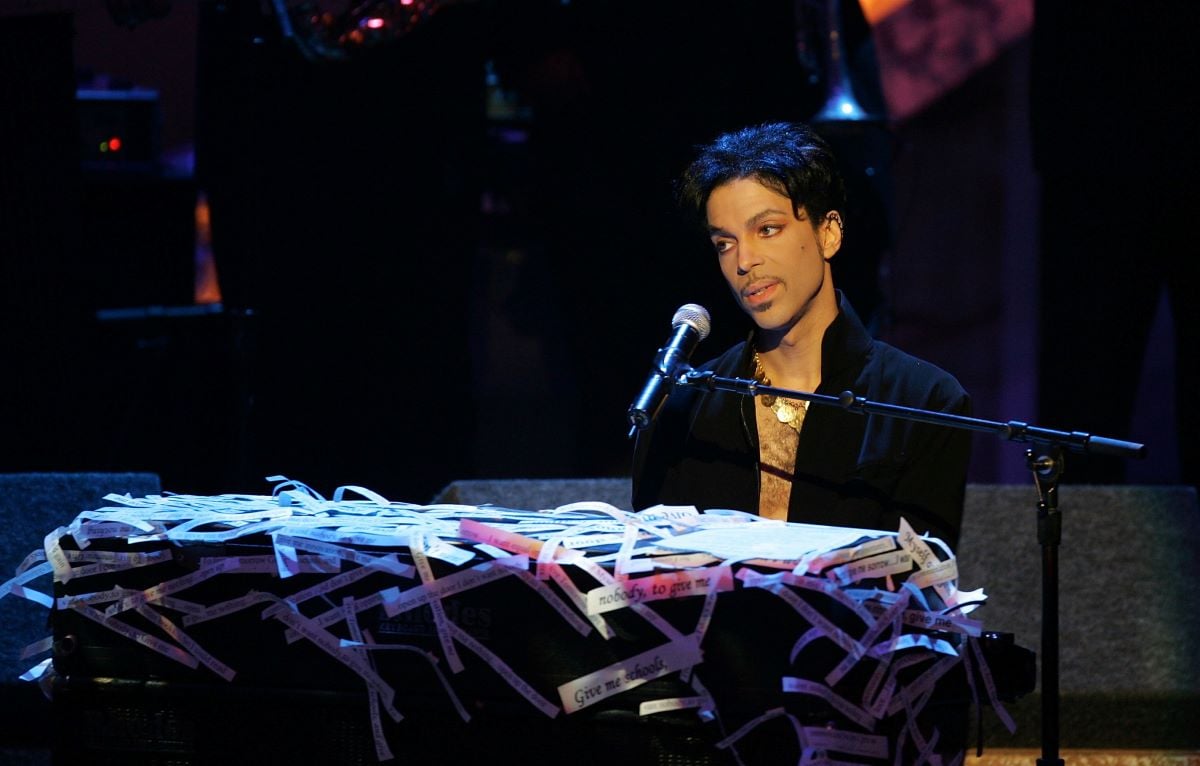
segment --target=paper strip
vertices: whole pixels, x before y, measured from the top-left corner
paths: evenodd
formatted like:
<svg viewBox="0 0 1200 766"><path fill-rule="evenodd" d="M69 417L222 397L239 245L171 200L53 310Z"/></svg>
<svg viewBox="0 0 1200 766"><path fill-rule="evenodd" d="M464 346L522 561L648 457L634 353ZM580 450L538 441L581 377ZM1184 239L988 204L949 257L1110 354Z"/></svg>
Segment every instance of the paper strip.
<svg viewBox="0 0 1200 766"><path fill-rule="evenodd" d="M602 615L588 613L586 606L586 599L560 565L555 563L548 566L547 571L553 581L557 583L566 596L591 623L605 640L609 640L616 635Z"/></svg>
<svg viewBox="0 0 1200 766"><path fill-rule="evenodd" d="M278 534L273 536L276 547L280 546L332 556L364 566L376 567L399 577L410 578L414 575L414 568L399 561L394 553L382 555L368 553L327 542L308 539L290 534Z"/></svg>
<svg viewBox="0 0 1200 766"><path fill-rule="evenodd" d="M299 605L312 598L328 594L336 590L343 588L379 571L370 567L360 566L319 582L310 587L284 597L282 601L292 604ZM265 611L263 617L274 617L274 610L289 608L282 604L278 604Z"/></svg>
<svg viewBox="0 0 1200 766"><path fill-rule="evenodd" d="M702 708L711 704L711 699L699 696L687 697L668 698L643 702L639 706L638 716L646 716L664 712L695 708Z"/></svg>
<svg viewBox="0 0 1200 766"><path fill-rule="evenodd" d="M53 564L47 561L27 569L11 579L0 585L0 597L10 594L32 601L44 607L50 608L55 604L52 597L39 591L23 587L28 583L53 572Z"/></svg>
<svg viewBox="0 0 1200 766"><path fill-rule="evenodd" d="M551 718L556 717L559 711L558 707L544 697L535 689L521 678L500 658L489 650L467 633L453 623L449 623L449 628L454 638L486 662L494 670L515 690L544 714Z"/></svg>
<svg viewBox="0 0 1200 766"><path fill-rule="evenodd" d="M953 587L945 587L958 579L957 563L953 558L938 563L910 575L908 581L918 588L935 587L939 592L946 591L943 600L951 604L950 597L954 592Z"/></svg>
<svg viewBox="0 0 1200 766"><path fill-rule="evenodd" d="M905 590L904 597L895 603L878 619L868 624L868 629L859 640L858 646L872 646L884 630L894 626L898 628L897 621L900 613L908 603L907 592ZM827 674L824 680L827 685L831 687L835 686L857 663L862 658L863 654L856 652L851 652L846 658Z"/></svg>
<svg viewBox="0 0 1200 766"><path fill-rule="evenodd" d="M77 604L71 607L76 612L100 624L105 627L173 660L192 668L196 668L199 664L198 659L184 650L174 645L124 623L119 619L100 612L89 606Z"/></svg>
<svg viewBox="0 0 1200 766"><path fill-rule="evenodd" d="M780 582L767 584L765 589L781 598L800 614L812 625L820 629L825 636L845 651L861 655L865 653L866 648L862 646L840 628L836 626L810 604L793 591L786 585Z"/></svg>
<svg viewBox="0 0 1200 766"><path fill-rule="evenodd" d="M781 716L789 716L784 708L774 708L747 722L740 727L728 736L716 743L716 747L720 749L727 749L760 725L768 721Z"/></svg>
<svg viewBox="0 0 1200 766"><path fill-rule="evenodd" d="M705 600L693 634L694 638L698 645L702 645L714 612L719 588L710 588L705 596ZM692 667L684 669L681 673L681 677L686 683L691 677Z"/></svg>
<svg viewBox="0 0 1200 766"><path fill-rule="evenodd" d="M172 638L203 664L226 681L231 681L237 672L212 655L187 634L166 617L148 605L140 605L136 611L152 623L157 625Z"/></svg>
<svg viewBox="0 0 1200 766"><path fill-rule="evenodd" d="M968 639L975 660L987 692L990 705L1010 733L1015 732L1016 726L1015 722L999 699L996 690L992 674L979 646L979 642L974 639Z"/></svg>
<svg viewBox="0 0 1200 766"><path fill-rule="evenodd" d="M339 662L345 665L365 680L370 687L379 693L384 704L390 707L394 701L395 693L391 686L373 670L363 658L354 652L341 648L339 639L315 625L313 621L296 612L287 610L274 617L294 629L304 638Z"/></svg>
<svg viewBox="0 0 1200 766"><path fill-rule="evenodd" d="M43 542L46 558L52 564L55 582L68 582L71 576L71 567L61 545L61 538L67 534L66 528L60 526L45 536Z"/></svg>
<svg viewBox="0 0 1200 766"><path fill-rule="evenodd" d="M880 578L890 575L905 573L912 569L912 556L906 551L894 551L888 553L857 560L846 564L835 567L827 572L827 576L844 586L856 583L862 580Z"/></svg>
<svg viewBox="0 0 1200 766"><path fill-rule="evenodd" d="M37 655L52 650L54 641L53 635L50 635L29 644L21 651L20 658L23 660Z"/></svg>
<svg viewBox="0 0 1200 766"><path fill-rule="evenodd" d="M692 506L674 506L658 505L636 513L637 519L646 524L655 524L664 523L683 528L690 528L699 523L700 515L696 507Z"/></svg>
<svg viewBox="0 0 1200 766"><path fill-rule="evenodd" d="M42 678L47 671L52 667L53 657L43 660L33 667L19 676L19 680L29 682L36 681Z"/></svg>
<svg viewBox="0 0 1200 766"><path fill-rule="evenodd" d="M951 632L977 637L982 634L982 622L970 618L951 616L934 612L915 610L905 610L902 619L905 625L934 631Z"/></svg>
<svg viewBox="0 0 1200 766"><path fill-rule="evenodd" d="M875 723L875 718L866 710L847 700L827 687L817 682L789 676L782 677L783 692L807 694L820 697L825 700L833 707L857 725L869 731L873 730Z"/></svg>
<svg viewBox="0 0 1200 766"><path fill-rule="evenodd" d="M888 739L884 736L817 727L803 727L806 745L811 748L836 751L866 757L883 759L888 757Z"/></svg>
<svg viewBox="0 0 1200 766"><path fill-rule="evenodd" d="M909 578L919 587L932 586L946 605L955 605L957 589L954 583L958 578L956 561L952 558L940 562L927 542L918 535L905 518L901 517L898 539L902 547L911 554L920 571Z"/></svg>
<svg viewBox="0 0 1200 766"><path fill-rule="evenodd" d="M119 610L133 609L145 602L154 602L164 596L188 589L217 575L232 570L236 567L236 562L230 559L225 559L208 566L202 567L186 575L164 581L157 585L141 591L137 591L120 599Z"/></svg>
<svg viewBox="0 0 1200 766"><path fill-rule="evenodd" d="M548 580L550 576L548 570L549 566L553 565L560 548L561 538L553 536L544 543L536 558L536 578L543 581Z"/></svg>
<svg viewBox="0 0 1200 766"><path fill-rule="evenodd" d="M185 614L182 620L185 626L189 626L228 615L257 604L267 602L276 602L280 599L273 594L251 590L240 597L210 605L200 612L193 614Z"/></svg>
<svg viewBox="0 0 1200 766"><path fill-rule="evenodd" d="M841 548L829 551L811 553L801 558L800 564L794 568L794 573L800 575L806 572L811 574L818 575L824 570L832 566L841 565L853 560L871 557L894 550L897 546L896 537L888 535L869 540L853 547Z"/></svg>
<svg viewBox="0 0 1200 766"><path fill-rule="evenodd" d="M610 585L588 591L586 609L589 614L599 614L639 603L692 596L705 595L712 590L723 592L732 591L734 586L730 566L722 566L704 570L673 572L616 582Z"/></svg>
<svg viewBox="0 0 1200 766"><path fill-rule="evenodd" d="M394 758L382 727L382 718L380 710L380 700L378 692L368 687L369 718L377 759L381 761L386 761ZM364 636L356 618L356 613L353 607L353 597L347 596L343 601L343 611L346 624L353 640L360 643L364 642ZM363 658L373 670L377 672L377 668L372 658L367 654Z"/></svg>
<svg viewBox="0 0 1200 766"><path fill-rule="evenodd" d="M514 570L526 570L528 566L528 558L524 556L510 556L506 558L482 562L468 569L459 571L403 591L397 591L396 598L385 601L385 612L389 618L399 613L485 584L512 574Z"/></svg>
<svg viewBox="0 0 1200 766"><path fill-rule="evenodd" d="M60 596L55 600L58 609L65 610L81 605L87 605L114 602L121 598L138 592L118 586L108 590L76 595Z"/></svg>
<svg viewBox="0 0 1200 766"><path fill-rule="evenodd" d="M622 540L615 563L614 570L615 575L619 580L624 578L628 572L630 560L633 554L634 548L639 538L639 527L632 520L626 523Z"/></svg>
<svg viewBox="0 0 1200 766"><path fill-rule="evenodd" d="M593 626L579 616L559 597L544 583L528 572L520 569L512 569L513 573L545 600L551 607L581 635L586 635L591 632ZM558 568L553 563L551 566Z"/></svg>
<svg viewBox="0 0 1200 766"><path fill-rule="evenodd" d="M922 648L930 650L936 653L958 657L958 652L954 647L944 640L923 634L904 634L872 646L871 650L872 656L879 656L883 654L913 648Z"/></svg>
<svg viewBox="0 0 1200 766"><path fill-rule="evenodd" d="M526 536L513 533L469 519L462 519L459 523L459 536L465 539L480 543L486 543L516 553L525 555L536 560L543 545L541 541Z"/></svg>
<svg viewBox="0 0 1200 766"><path fill-rule="evenodd" d="M609 545L619 544L623 539L623 534L603 533L597 533L585 535L577 535L561 538L560 543L563 547L575 549L581 549Z"/></svg>
<svg viewBox="0 0 1200 766"><path fill-rule="evenodd" d="M699 647L693 638L685 637L681 640L670 642L559 686L558 690L563 706L567 713L573 713L597 703L617 694L668 674L699 663L703 660Z"/></svg>
<svg viewBox="0 0 1200 766"><path fill-rule="evenodd" d="M464 667L455 647L450 628L451 624L446 615L441 599L436 595L428 601L431 608L438 637L449 666L453 673L463 672ZM431 590L436 581L427 558L424 553L426 535L418 531L414 531L411 538L410 551L424 586Z"/></svg>
<svg viewBox="0 0 1200 766"><path fill-rule="evenodd" d="M927 670L898 692L897 698L893 699L888 709L888 715L894 715L908 702L927 691L931 690L938 679L961 661L958 656L944 658L935 663Z"/></svg>
<svg viewBox="0 0 1200 766"><path fill-rule="evenodd" d="M683 638L681 632L649 607L643 604L635 604L628 605L631 610L652 624L667 638L673 641ZM582 557L577 551L570 551L572 563L585 571L598 581L606 585L613 585L617 580L594 560Z"/></svg>

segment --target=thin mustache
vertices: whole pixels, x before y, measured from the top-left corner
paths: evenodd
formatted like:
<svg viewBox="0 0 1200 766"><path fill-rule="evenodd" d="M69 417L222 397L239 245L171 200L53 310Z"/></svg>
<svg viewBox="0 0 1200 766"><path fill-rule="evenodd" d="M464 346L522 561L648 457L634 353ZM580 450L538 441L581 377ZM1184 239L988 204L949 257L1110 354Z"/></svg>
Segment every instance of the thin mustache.
<svg viewBox="0 0 1200 766"><path fill-rule="evenodd" d="M783 281L779 278L771 275L752 275L739 286L739 295L744 296L751 292L750 288L757 284L764 285L768 284L779 283Z"/></svg>

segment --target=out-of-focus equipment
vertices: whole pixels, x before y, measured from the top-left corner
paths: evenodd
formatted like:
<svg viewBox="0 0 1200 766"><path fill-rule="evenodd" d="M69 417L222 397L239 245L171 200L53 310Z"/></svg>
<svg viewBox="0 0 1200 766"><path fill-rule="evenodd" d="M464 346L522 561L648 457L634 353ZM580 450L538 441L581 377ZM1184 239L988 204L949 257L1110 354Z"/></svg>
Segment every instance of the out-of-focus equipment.
<svg viewBox="0 0 1200 766"><path fill-rule="evenodd" d="M357 2L353 0L272 0L272 8L282 36L294 43L303 56L311 60L344 60L369 49L388 44L408 34L427 21L440 9L457 0L377 0L373 2Z"/></svg>
<svg viewBox="0 0 1200 766"><path fill-rule="evenodd" d="M847 61L847 50L843 32L841 0L825 0L824 18L824 67L826 87L826 99L823 105L811 120L817 123L840 122L872 122L881 120L881 116L867 111L856 96L850 70Z"/></svg>

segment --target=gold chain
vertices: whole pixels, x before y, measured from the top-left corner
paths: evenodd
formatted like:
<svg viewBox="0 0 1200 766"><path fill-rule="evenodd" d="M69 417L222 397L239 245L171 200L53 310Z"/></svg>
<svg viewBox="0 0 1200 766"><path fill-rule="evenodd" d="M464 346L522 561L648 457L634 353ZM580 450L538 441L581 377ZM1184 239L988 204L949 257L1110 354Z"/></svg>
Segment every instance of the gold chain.
<svg viewBox="0 0 1200 766"><path fill-rule="evenodd" d="M779 422L786 424L794 430L799 432L806 414L808 402L803 400L793 400L768 394L758 395L763 406L769 408L774 414ZM763 385L768 386L772 384L763 367L757 350L754 350L754 379Z"/></svg>

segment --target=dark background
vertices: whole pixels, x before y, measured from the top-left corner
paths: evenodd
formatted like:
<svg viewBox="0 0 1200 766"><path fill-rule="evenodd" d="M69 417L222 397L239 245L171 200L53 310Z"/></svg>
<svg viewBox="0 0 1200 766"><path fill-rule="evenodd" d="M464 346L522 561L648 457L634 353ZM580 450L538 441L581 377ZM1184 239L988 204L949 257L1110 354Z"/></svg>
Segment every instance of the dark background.
<svg viewBox="0 0 1200 766"><path fill-rule="evenodd" d="M267 2L26 3L0 14L0 259L2 470L152 470L175 492L264 491L266 475L283 474L327 493L340 484L364 485L394 499L423 502L456 478L624 475L631 451L623 416L678 305L692 301L710 308L715 329L696 357L712 355L747 332L706 248L673 207L670 185L698 145L721 131L764 120L813 118L828 95L819 4L789 1L612 3L589 0L447 2L403 35L326 56L299 27L288 31ZM1144 441L1151 457L1135 463L1069 458L1065 481L1195 483L1190 397L1195 376L1194 307L1181 269L1192 249L1182 230L1195 206L1196 48L1187 39L1198 14L1192 4L1152 3L1131 18L1124 3L1033 3L1029 28L990 54L961 45L932 59L970 61L914 109L876 122L820 126L838 148L850 185L847 246L835 261L835 278L877 334L954 372L974 396L976 416ZM886 117L885 85L898 66L911 75L944 37L990 20L962 14L963 3L915 0L873 32L853 2L841 21L857 98L871 112ZM978 434L970 479L983 482L1027 482L1022 446ZM127 98L116 118L75 97L79 86L123 94L136 85L156 91L157 118L140 117ZM94 157L94 134L118 120L155 127L118 162ZM206 262L219 275L220 303L196 296ZM206 202L212 233L196 224L197 201Z"/></svg>

